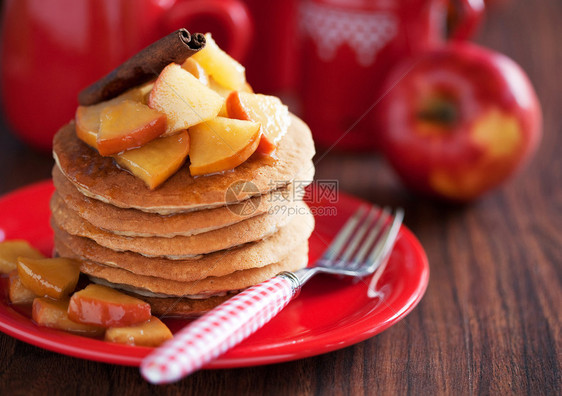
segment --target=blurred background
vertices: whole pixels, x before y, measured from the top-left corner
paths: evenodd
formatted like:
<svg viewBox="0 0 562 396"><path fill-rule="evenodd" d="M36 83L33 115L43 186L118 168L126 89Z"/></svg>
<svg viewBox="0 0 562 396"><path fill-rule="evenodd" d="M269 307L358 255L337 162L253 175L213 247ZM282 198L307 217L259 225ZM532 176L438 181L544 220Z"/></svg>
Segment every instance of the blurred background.
<svg viewBox="0 0 562 396"><path fill-rule="evenodd" d="M28 180L49 176L49 152L53 133L75 115L77 93L149 43L179 27L211 32L220 46L246 66L247 77L256 92L278 95L312 127L320 158L341 158L353 170L356 165L381 174L351 189L370 189L381 180L389 180L392 189L402 183L414 191L455 201L469 201L502 183L531 158L541 139L541 109L526 73L539 92L539 97L550 106L549 92L555 84L541 84L559 54L552 37L557 37L552 15L560 15L560 2L544 0L532 7L525 1L495 0L291 0L279 1L235 0L105 0L3 0L1 35L1 97L2 119L1 143L5 149L0 160L1 191L8 191ZM486 130L506 130L476 145L466 141L467 130L480 128ZM503 160L489 159L487 143L508 147L514 136L520 140ZM319 175L331 178L342 173L329 159L319 170ZM501 52L514 59L515 67L501 71ZM459 42L478 42L477 48L455 50ZM34 169L14 176L10 167ZM497 119L485 118L491 108L499 111ZM522 15L545 23L525 23ZM438 177L435 168L452 170ZM544 62L533 56L543 50ZM511 121L516 124L516 132L509 131ZM547 124L546 135L556 128ZM386 156L390 167L380 161ZM385 189L378 186L377 196ZM483 172L495 175L482 177Z"/></svg>

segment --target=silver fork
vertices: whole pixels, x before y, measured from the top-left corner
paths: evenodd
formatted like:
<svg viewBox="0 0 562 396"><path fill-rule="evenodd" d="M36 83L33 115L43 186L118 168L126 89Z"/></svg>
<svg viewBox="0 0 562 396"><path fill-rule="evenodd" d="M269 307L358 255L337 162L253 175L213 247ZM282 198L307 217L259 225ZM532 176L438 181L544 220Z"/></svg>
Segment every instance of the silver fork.
<svg viewBox="0 0 562 396"><path fill-rule="evenodd" d="M285 271L282 275L291 278L297 285L297 291L314 275L321 272L336 275L350 276L359 279L371 274L384 262L393 246L405 213L401 208L397 208L392 222L388 224L391 217L388 207L378 210L371 206L368 210L363 205L353 214L336 236L326 251L313 267L304 268L293 273Z"/></svg>
<svg viewBox="0 0 562 396"><path fill-rule="evenodd" d="M141 366L141 374L151 383L167 383L176 381L190 374L236 345L260 328L279 312L294 298L298 295L303 284L319 272L353 277L360 279L374 273L388 257L398 234L404 215L403 209L396 209L392 222L390 211L386 208L378 210L373 207L362 206L349 219L321 258L311 267L291 272L283 272L275 277L245 290L209 312L176 334L172 339L143 359Z"/></svg>

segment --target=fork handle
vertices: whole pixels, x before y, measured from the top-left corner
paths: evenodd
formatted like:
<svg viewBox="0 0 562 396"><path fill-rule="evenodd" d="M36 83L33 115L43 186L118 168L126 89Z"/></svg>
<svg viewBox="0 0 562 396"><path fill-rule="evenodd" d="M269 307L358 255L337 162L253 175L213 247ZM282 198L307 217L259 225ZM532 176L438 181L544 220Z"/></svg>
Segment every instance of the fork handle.
<svg viewBox="0 0 562 396"><path fill-rule="evenodd" d="M293 273L282 273L275 277L243 291L207 313L174 335L172 339L143 359L141 366L141 373L146 380L154 384L174 382L190 374L244 340L264 325L287 305L298 293L300 289L300 283Z"/></svg>

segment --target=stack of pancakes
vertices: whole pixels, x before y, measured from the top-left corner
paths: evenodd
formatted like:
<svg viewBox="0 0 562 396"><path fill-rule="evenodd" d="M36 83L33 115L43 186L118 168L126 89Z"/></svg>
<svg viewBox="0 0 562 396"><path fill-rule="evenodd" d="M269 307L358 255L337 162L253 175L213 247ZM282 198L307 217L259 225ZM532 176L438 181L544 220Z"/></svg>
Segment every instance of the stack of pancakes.
<svg viewBox="0 0 562 396"><path fill-rule="evenodd" d="M314 220L307 206L301 201L304 187L311 182L314 174L312 159L314 148L309 128L300 120L292 115L292 125L280 143L273 158L256 154L233 170L211 175L191 177L186 164L161 186L152 191L139 179L116 165L112 158L102 156L77 138L73 122L67 125L55 135L53 151L56 163L52 173L56 191L51 199L52 225L55 235L55 247L57 255L84 260L81 269L92 281L126 291L149 302L155 314L182 315L200 314L222 302L237 292L286 270L294 271L307 265L308 239L314 227Z"/></svg>

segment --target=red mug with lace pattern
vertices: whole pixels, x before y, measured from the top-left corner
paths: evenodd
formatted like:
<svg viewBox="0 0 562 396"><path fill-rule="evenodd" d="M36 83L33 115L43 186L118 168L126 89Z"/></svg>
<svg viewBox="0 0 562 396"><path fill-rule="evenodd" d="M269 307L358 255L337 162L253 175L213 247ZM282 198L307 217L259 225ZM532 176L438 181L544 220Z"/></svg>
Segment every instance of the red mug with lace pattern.
<svg viewBox="0 0 562 396"><path fill-rule="evenodd" d="M386 76L393 66L405 59L445 41L450 4L448 0L303 0L300 5L300 26L302 44L301 65L301 84L299 91L301 96L303 117L312 129L316 142L320 147L341 150L370 151L378 149L377 134L374 128L373 116L376 112L376 104L384 94L381 90ZM483 0L457 0L458 7L451 7L455 20L455 25L450 37L457 39L467 39L473 32L483 12Z"/></svg>

